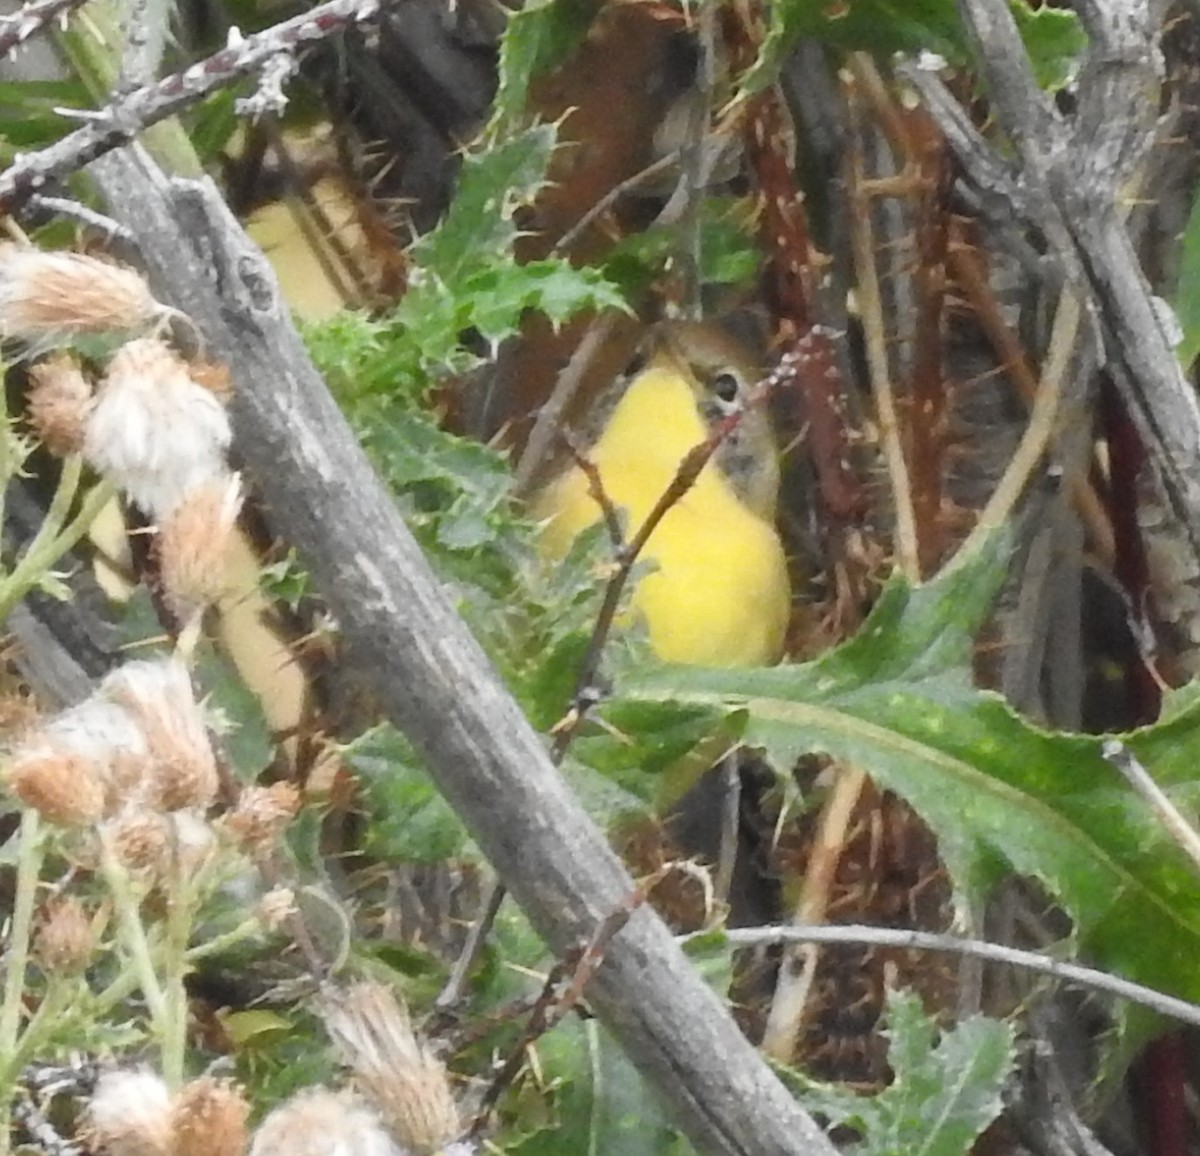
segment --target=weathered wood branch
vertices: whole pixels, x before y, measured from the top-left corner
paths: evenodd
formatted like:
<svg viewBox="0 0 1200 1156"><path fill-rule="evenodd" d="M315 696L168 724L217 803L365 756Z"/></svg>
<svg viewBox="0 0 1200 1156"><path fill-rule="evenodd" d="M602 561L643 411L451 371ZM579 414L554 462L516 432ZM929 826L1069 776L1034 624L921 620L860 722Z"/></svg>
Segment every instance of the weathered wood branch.
<svg viewBox="0 0 1200 1156"><path fill-rule="evenodd" d="M967 127L966 117L937 77L911 66L903 71L944 129L967 174L978 181L985 198L1006 200L1012 215L1047 239L1064 275L1084 289L1100 331L1103 358L1154 465L1173 512L1186 533L1194 553L1200 556L1200 405L1180 369L1167 330L1126 230L1121 203L1127 181L1137 172L1153 139L1153 108L1162 65L1158 42L1163 5L1135 0L1076 0L1090 40L1079 84L1076 116L1067 121L1032 86L1029 60L1006 0L959 0L1001 128L1019 148L1020 172L1004 165L983 138Z"/></svg>
<svg viewBox="0 0 1200 1156"><path fill-rule="evenodd" d="M281 55L293 57L296 52L347 27L374 19L381 11L384 0L328 0L324 4L240 41L235 39L223 49L179 72L115 98L101 109L85 113L87 123L43 149L18 156L8 168L0 172L0 212L14 212L32 196L44 191L50 182L67 177L110 150L134 139L143 129L164 120L215 91L257 71Z"/></svg>
<svg viewBox="0 0 1200 1156"><path fill-rule="evenodd" d="M550 762L542 742L504 689L447 598L314 368L288 316L272 269L237 224L210 182L168 181L141 153L124 149L91 166L112 214L140 238L155 291L193 318L212 356L228 363L237 390L233 406L238 451L275 529L298 548L392 720L420 749L433 777L541 935L558 953L585 938L633 892L631 879ZM835 1149L752 1048L654 913L643 906L612 944L587 994L593 1006L700 1151L720 1156L833 1156Z"/></svg>

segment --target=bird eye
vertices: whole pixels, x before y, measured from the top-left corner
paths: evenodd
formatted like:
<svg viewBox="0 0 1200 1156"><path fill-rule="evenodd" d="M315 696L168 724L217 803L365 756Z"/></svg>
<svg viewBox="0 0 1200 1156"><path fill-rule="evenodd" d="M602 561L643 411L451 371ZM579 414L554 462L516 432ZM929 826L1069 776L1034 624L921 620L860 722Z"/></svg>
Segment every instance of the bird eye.
<svg viewBox="0 0 1200 1156"><path fill-rule="evenodd" d="M732 372L724 371L715 375L711 381L711 390L720 401L731 404L737 400L740 392L740 381Z"/></svg>

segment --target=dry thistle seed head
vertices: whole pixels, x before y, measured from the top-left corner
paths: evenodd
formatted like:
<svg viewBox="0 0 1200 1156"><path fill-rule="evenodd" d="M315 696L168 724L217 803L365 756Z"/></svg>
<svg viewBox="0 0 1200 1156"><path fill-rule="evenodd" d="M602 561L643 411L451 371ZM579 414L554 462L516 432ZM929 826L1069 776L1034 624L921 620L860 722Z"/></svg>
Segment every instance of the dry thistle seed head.
<svg viewBox="0 0 1200 1156"><path fill-rule="evenodd" d="M92 959L96 945L90 918L81 902L73 896L63 896L52 900L48 905L34 939L34 952L40 966L48 973L72 975L84 971Z"/></svg>
<svg viewBox="0 0 1200 1156"><path fill-rule="evenodd" d="M35 434L51 454L63 458L83 450L87 421L92 407L92 389L76 362L68 356L56 355L32 367L29 372L28 412L29 422Z"/></svg>
<svg viewBox="0 0 1200 1156"><path fill-rule="evenodd" d="M146 739L128 712L114 704L92 698L61 714L26 739L14 755L6 775L11 791L54 823L73 826L89 825L110 814L129 797L137 796L146 777L149 753Z"/></svg>
<svg viewBox="0 0 1200 1156"><path fill-rule="evenodd" d="M202 1077L186 1084L177 1094L171 1107L172 1156L242 1156L246 1149L249 1106L239 1089L231 1082L208 1077Z"/></svg>
<svg viewBox="0 0 1200 1156"><path fill-rule="evenodd" d="M187 494L204 483L229 477L224 457L232 438L227 412L211 392L192 380L186 364L161 340L146 338L127 343L112 359L98 392L85 435L84 453L90 463L120 486L137 505L161 522Z"/></svg>
<svg viewBox="0 0 1200 1156"><path fill-rule="evenodd" d="M154 299L145 280L134 270L92 257L68 252L45 252L30 246L0 243L0 336L36 345L50 344L76 335L137 330L156 324L170 311Z"/></svg>
<svg viewBox="0 0 1200 1156"><path fill-rule="evenodd" d="M227 589L226 556L242 503L241 477L236 475L204 483L184 496L160 525L159 548L162 583L171 609L182 622L217 600Z"/></svg>
<svg viewBox="0 0 1200 1156"><path fill-rule="evenodd" d="M249 1156L407 1156L393 1142L377 1116L358 1097L348 1092L335 1092L319 1087L301 1092L272 1111L262 1122L254 1136Z"/></svg>
<svg viewBox="0 0 1200 1156"><path fill-rule="evenodd" d="M129 809L101 824L101 834L117 862L148 885L161 885L177 878L195 875L209 864L217 847L212 829L201 815L187 811L177 811L166 814L140 809Z"/></svg>
<svg viewBox="0 0 1200 1156"><path fill-rule="evenodd" d="M106 821L101 827L101 835L117 862L132 874L151 881L165 877L172 863L172 827L167 816L154 812L131 808Z"/></svg>
<svg viewBox="0 0 1200 1156"><path fill-rule="evenodd" d="M31 807L49 822L62 826L90 826L100 821L108 811L106 787L94 762L65 744L43 739L23 748L9 765L5 779L8 790L27 806Z"/></svg>
<svg viewBox="0 0 1200 1156"><path fill-rule="evenodd" d="M462 1133L462 1125L446 1069L415 1034L407 1010L387 987L375 983L359 983L343 991L325 996L319 1009L329 1034L355 1077L357 1085L378 1113L395 1142L416 1156L433 1156Z"/></svg>
<svg viewBox="0 0 1200 1156"><path fill-rule="evenodd" d="M286 887L275 887L264 894L258 903L257 914L259 921L266 931L277 931L290 918L299 912L294 891Z"/></svg>
<svg viewBox="0 0 1200 1156"><path fill-rule="evenodd" d="M121 1070L107 1073L100 1078L86 1111L83 1135L89 1148L97 1149L112 1156L171 1156L171 1117L169 1092L163 1080L148 1070Z"/></svg>
<svg viewBox="0 0 1200 1156"><path fill-rule="evenodd" d="M243 789L234 808L219 820L219 827L238 847L255 860L266 859L278 845L287 827L300 809L301 799L299 790L292 783L280 782L266 787L252 786Z"/></svg>
<svg viewBox="0 0 1200 1156"><path fill-rule="evenodd" d="M31 695L19 693L0 693L0 745L13 750L17 744L27 741L33 734L41 720L41 715L35 700Z"/></svg>
<svg viewBox="0 0 1200 1156"><path fill-rule="evenodd" d="M106 677L98 692L98 699L115 704L128 714L144 738L148 756L148 773L145 785L146 803L165 811L191 807L206 808L212 803L219 786L217 769L202 710L195 700L188 671L179 658L168 658L128 662Z"/></svg>

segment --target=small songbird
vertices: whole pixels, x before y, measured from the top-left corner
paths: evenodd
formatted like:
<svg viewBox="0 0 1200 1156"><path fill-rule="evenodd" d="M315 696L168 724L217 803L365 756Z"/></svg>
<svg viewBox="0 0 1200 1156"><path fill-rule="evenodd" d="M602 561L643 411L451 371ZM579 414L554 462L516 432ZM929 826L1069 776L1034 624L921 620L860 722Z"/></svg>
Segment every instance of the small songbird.
<svg viewBox="0 0 1200 1156"><path fill-rule="evenodd" d="M653 568L638 580L632 599L633 611L644 619L652 648L662 660L710 666L770 665L781 658L791 603L785 553L774 524L779 482L778 452L766 410L756 405L746 410L690 489L665 513L641 555ZM744 408L748 393L759 376L747 355L733 339L707 324L668 322L653 328L634 362L607 396L601 397L583 432L584 453L597 472L608 500L625 515L625 538L635 533L669 487L687 453L708 438L718 422ZM603 515L584 471L575 463L546 485L533 502L534 515L544 521L543 548L549 557L562 557L576 536Z"/></svg>

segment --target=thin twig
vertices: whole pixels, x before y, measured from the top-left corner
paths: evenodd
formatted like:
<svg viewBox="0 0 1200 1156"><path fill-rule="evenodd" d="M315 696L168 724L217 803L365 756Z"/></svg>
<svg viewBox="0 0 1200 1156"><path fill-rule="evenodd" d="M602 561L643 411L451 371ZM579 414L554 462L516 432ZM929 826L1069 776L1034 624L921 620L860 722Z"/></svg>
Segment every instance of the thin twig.
<svg viewBox="0 0 1200 1156"><path fill-rule="evenodd" d="M1104 741L1101 750L1103 758L1116 768L1137 792L1150 806L1166 830L1197 867L1200 867L1200 834L1185 818L1129 749L1119 740L1111 738Z"/></svg>
<svg viewBox="0 0 1200 1156"><path fill-rule="evenodd" d="M602 963L609 944L626 925L633 914L645 901L649 890L663 874L658 871L648 886L639 887L620 905L603 918L587 941L564 953L550 970L520 1038L502 1065L482 1098L471 1133L475 1134L481 1129L500 1096L516 1077L524 1063L526 1050L539 1038L561 1022L582 999L586 987Z"/></svg>
<svg viewBox="0 0 1200 1156"><path fill-rule="evenodd" d="M716 78L716 4L702 3L698 8L696 39L699 56L695 75L688 97L692 103L686 123L686 133L681 152L680 178L675 195L682 198L679 247L683 272L682 305L686 316L700 317L702 306L702 220L703 192L706 181L706 142L710 126Z"/></svg>
<svg viewBox="0 0 1200 1156"><path fill-rule="evenodd" d="M70 198L38 195L30 197L21 217L27 224L31 221L44 224L55 217L71 221L78 227L98 233L108 247L116 246L130 253L136 252L136 240L132 232L124 228L107 216Z"/></svg>
<svg viewBox="0 0 1200 1156"><path fill-rule="evenodd" d="M855 809L868 781L866 773L851 764L839 767L835 784L822 810L794 921L796 925L809 927L824 920L835 875L840 862ZM803 1025L808 998L815 975L819 956L814 942L785 951L764 1032L762 1047L767 1054L785 1063L791 1063Z"/></svg>
<svg viewBox="0 0 1200 1156"><path fill-rule="evenodd" d="M10 15L0 16L0 58L4 57L57 19L64 19L73 10L83 5L87 0L32 0Z"/></svg>
<svg viewBox="0 0 1200 1156"><path fill-rule="evenodd" d="M856 270L857 292L864 335L869 374L892 492L896 518L895 551L899 567L911 583L920 581L920 553L908 467L904 456L892 384L878 275L875 264L870 201L864 188L865 170L862 146L862 128L859 104L852 90L847 94L852 126L849 154L849 181L855 208L849 216Z"/></svg>
<svg viewBox="0 0 1200 1156"><path fill-rule="evenodd" d="M1056 312L1041 382L1024 434L1004 474L967 539L943 570L960 567L976 556L993 534L1006 524L1032 476L1055 437L1059 400L1074 351L1082 317L1082 309L1077 291L1069 285L1063 288Z"/></svg>
<svg viewBox="0 0 1200 1156"><path fill-rule="evenodd" d="M717 861L712 884L715 898L722 903L728 904L738 853L738 838L741 815L741 775L737 750L724 756L719 765L720 787L720 832Z"/></svg>
<svg viewBox="0 0 1200 1156"><path fill-rule="evenodd" d="M604 486L603 480L598 468L588 455L587 450L572 432L564 432L563 438L575 464L583 475L588 485L588 494L598 505L611 545L618 553L624 549L625 535L621 521L620 512L609 496Z"/></svg>
<svg viewBox="0 0 1200 1156"><path fill-rule="evenodd" d="M732 947L746 947L775 944L837 944L934 951L968 956L1037 972L1126 999L1183 1022L1200 1026L1200 1006L1096 969L1058 960L1032 952L988 942L935 933L858 925L823 925L810 927L769 927L729 929L723 934Z"/></svg>
<svg viewBox="0 0 1200 1156"><path fill-rule="evenodd" d="M996 356L1027 406L1033 407L1038 395L1038 380L1022 344L1005 319L977 255L964 238L949 246L948 258L956 282L964 294ZM1107 567L1111 567L1116 553L1114 532L1110 518L1092 483L1084 473L1073 472L1067 482L1074 510L1087 529L1092 550Z"/></svg>
<svg viewBox="0 0 1200 1156"><path fill-rule="evenodd" d="M445 1012L459 1005L465 994L467 982L494 923L507 892L502 882L496 879L492 883L484 903L483 910L473 923L463 946L452 968L446 983L434 1002L435 1010Z"/></svg>
<svg viewBox="0 0 1200 1156"><path fill-rule="evenodd" d="M711 458L737 427L743 414L753 407L764 404L775 390L795 376L802 355L786 355L779 363L748 396L742 409L724 418L705 441L692 448L683 458L673 478L632 538L618 550L615 569L608 582L588 646L578 672L572 710L556 730L551 758L559 762L573 740L584 717L591 698L602 654L614 624L622 595L637 561L651 536L666 515L692 487Z"/></svg>
<svg viewBox="0 0 1200 1156"><path fill-rule="evenodd" d="M567 410L582 386L596 357L611 335L619 315L614 312L604 312L593 321L560 374L547 401L541 406L515 471L513 487L517 496L527 495L540 476L541 470L562 427Z"/></svg>
<svg viewBox="0 0 1200 1156"><path fill-rule="evenodd" d="M117 99L94 113L86 124L43 149L22 155L0 175L0 212L11 212L31 195L42 192L48 182L67 176L116 147L133 139L139 132L258 69L274 57L320 41L350 25L376 18L386 0L329 0L325 4L229 46L186 69Z"/></svg>
<svg viewBox="0 0 1200 1156"><path fill-rule="evenodd" d="M594 204L551 248L549 256L561 256L569 252L572 246L589 227L623 197L658 176L668 171L679 162L679 150L675 149L631 176L617 183ZM660 220L654 224L667 223Z"/></svg>

